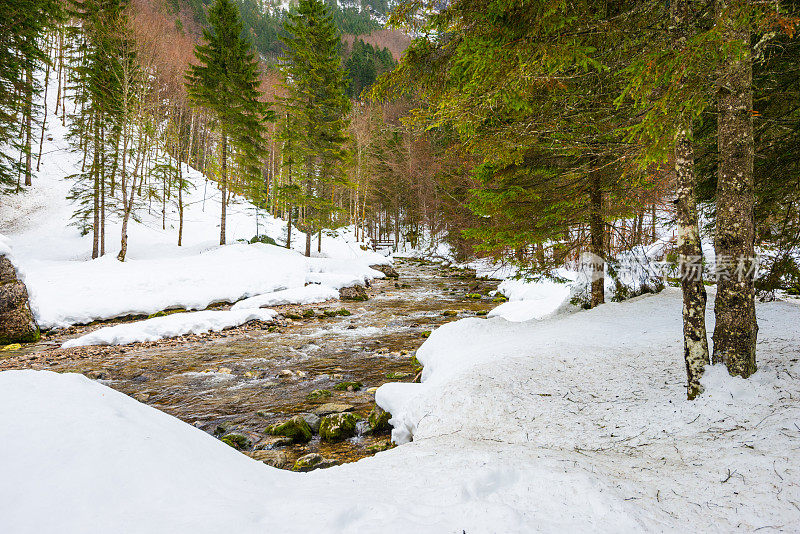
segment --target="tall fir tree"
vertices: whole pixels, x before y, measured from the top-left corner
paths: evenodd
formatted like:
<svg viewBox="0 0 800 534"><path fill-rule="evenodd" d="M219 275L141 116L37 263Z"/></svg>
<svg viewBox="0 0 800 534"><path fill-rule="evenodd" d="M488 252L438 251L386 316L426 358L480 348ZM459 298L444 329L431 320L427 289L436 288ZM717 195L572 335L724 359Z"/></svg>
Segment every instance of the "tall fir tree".
<svg viewBox="0 0 800 534"><path fill-rule="evenodd" d="M261 181L261 167L260 162L266 129L265 120L267 106L259 100L259 78L258 63L252 51L250 41L243 37L242 25L237 8L230 0L216 0L208 14L208 20L211 26L202 32L206 43L196 47L195 52L198 64L191 65L186 76L186 82L189 95L194 104L212 112L216 118L219 136L221 208L220 227L220 244L226 244L226 209L229 187L229 171L233 165L240 181Z"/></svg>
<svg viewBox="0 0 800 534"><path fill-rule="evenodd" d="M311 254L311 237L329 223L333 209L332 192L333 187L348 185L345 173L345 163L348 157L346 132L350 102L346 95L346 81L340 53L341 40L328 8L319 0L301 0L296 12L290 14L286 22L284 42L286 49L285 63L283 69L288 96L281 100L291 121L299 129L294 147L303 162L304 174L300 193L294 197L302 206L304 214L302 225L306 235L306 256Z"/></svg>

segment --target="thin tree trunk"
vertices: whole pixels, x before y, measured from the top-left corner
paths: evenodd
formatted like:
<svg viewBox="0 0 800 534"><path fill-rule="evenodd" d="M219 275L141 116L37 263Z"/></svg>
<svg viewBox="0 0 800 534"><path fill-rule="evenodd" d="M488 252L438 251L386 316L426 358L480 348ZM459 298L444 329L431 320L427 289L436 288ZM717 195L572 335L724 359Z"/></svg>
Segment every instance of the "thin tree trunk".
<svg viewBox="0 0 800 534"><path fill-rule="evenodd" d="M227 193L227 153L228 147L227 140L227 136L224 132L222 138L222 164L221 203L220 239L220 245L226 245L226 215Z"/></svg>
<svg viewBox="0 0 800 534"><path fill-rule="evenodd" d="M735 0L717 0L717 24L727 37L726 41L743 47L741 55L726 62L722 68L718 98L718 145L719 157L717 181L715 246L718 288L715 302L714 363L724 362L731 375L740 375L746 378L756 371L756 344L758 328L755 312L755 294L753 281L756 262L754 251L754 184L753 169L754 147L752 108L752 57L750 53L750 33L748 28L738 28L732 12L736 6Z"/></svg>
<svg viewBox="0 0 800 534"><path fill-rule="evenodd" d="M100 153L99 140L99 122L98 117L94 116L94 139L93 170L94 182L93 209L93 247L92 258L98 258L100 254L100 242L99 238L100 228L100 212L99 199L100 193L99 189L100 175L100 161L99 157Z"/></svg>
<svg viewBox="0 0 800 534"><path fill-rule="evenodd" d="M592 263L591 295L590 304L592 308L604 303L604 294L605 246L603 212L603 195L599 173L595 171L591 176L590 207L590 233L591 251L593 255Z"/></svg>
<svg viewBox="0 0 800 534"><path fill-rule="evenodd" d="M32 126L33 104L33 94L32 90L33 78L32 67L26 68L26 80L27 86L25 107L26 105L25 120L25 186L32 186Z"/></svg>

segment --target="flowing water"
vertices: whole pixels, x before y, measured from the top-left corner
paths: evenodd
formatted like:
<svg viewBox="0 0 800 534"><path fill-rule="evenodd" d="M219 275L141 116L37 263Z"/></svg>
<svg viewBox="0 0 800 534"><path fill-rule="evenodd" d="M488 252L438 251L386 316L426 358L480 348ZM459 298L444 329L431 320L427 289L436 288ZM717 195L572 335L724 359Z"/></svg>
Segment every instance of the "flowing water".
<svg viewBox="0 0 800 534"><path fill-rule="evenodd" d="M479 315L496 305L487 294L497 286L496 280L476 280L473 273L413 260L395 260L400 279L374 280L367 302L338 302L307 306L283 307L281 313L314 315L301 319L280 320L275 325L256 324L215 334L120 347L57 349L64 336L0 355L0 370L15 368L43 368L61 372L79 372L217 436L231 431L247 436L251 443L244 447L246 453L264 436L265 427L297 414L309 413L325 402L350 404L355 412L365 417L374 407L374 388L390 381L412 381L420 369L413 355L428 333L437 326L460 317ZM377 435L365 434L337 443L328 443L315 436L311 443L281 447L281 466L291 467L295 459L312 451L340 462L353 461L388 446L388 433ZM331 397L310 401L308 395L314 390L329 390ZM350 381L363 384L357 391L340 390ZM344 308L352 315L332 315L332 311Z"/></svg>

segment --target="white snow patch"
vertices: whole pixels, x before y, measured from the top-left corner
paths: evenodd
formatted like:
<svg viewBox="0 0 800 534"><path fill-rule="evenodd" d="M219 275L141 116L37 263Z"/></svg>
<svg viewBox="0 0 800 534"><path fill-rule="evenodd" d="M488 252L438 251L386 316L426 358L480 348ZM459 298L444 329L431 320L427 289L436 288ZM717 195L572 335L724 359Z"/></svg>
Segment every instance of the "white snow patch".
<svg viewBox="0 0 800 534"><path fill-rule="evenodd" d="M65 348L90 345L121 345L139 342L146 342L189 334L198 334L221 331L225 329L241 325L254 320L268 321L274 318L278 313L273 310L249 309L213 311L204 311L184 313L176 313L160 317L156 317L140 321L101 328L78 338L70 340L62 344L61 348Z"/></svg>
<svg viewBox="0 0 800 534"><path fill-rule="evenodd" d="M282 290L241 300L232 306L231 310L237 310L252 309L289 304L309 304L323 302L334 299L338 299L339 295L338 290L328 286L317 284L310 284L305 286Z"/></svg>

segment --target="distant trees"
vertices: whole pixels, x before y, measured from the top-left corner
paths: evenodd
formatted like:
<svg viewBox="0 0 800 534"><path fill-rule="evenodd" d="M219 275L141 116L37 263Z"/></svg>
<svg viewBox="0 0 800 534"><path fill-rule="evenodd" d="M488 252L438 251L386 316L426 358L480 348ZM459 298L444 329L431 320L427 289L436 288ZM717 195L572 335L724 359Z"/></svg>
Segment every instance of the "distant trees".
<svg viewBox="0 0 800 534"><path fill-rule="evenodd" d="M199 64L191 66L187 75L187 86L191 100L198 106L209 110L216 117L219 142L221 205L220 230L220 244L226 244L226 207L228 199L228 184L229 164L233 163L241 180L261 181L260 159L264 143L266 106L259 99L259 88L258 64L250 48L250 43L242 37L242 25L235 7L230 0L217 0L209 12L208 18L212 28L204 30L205 44L197 46L195 53Z"/></svg>
<svg viewBox="0 0 800 534"><path fill-rule="evenodd" d="M2 14L0 18L0 194L19 189L19 174L24 174L25 185L31 185L32 173L32 125L36 117L35 98L42 89L34 77L34 72L49 61L46 34L56 26L63 15L63 4L57 0L1 0L0 7Z"/></svg>

